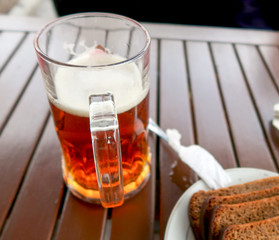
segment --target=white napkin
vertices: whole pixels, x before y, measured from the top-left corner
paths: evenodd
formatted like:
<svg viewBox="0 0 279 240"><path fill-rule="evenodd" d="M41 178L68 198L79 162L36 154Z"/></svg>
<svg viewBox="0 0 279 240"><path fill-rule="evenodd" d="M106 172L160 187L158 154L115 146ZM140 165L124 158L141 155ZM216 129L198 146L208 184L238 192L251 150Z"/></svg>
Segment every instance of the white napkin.
<svg viewBox="0 0 279 240"><path fill-rule="evenodd" d="M275 104L273 107L273 111L274 115L273 118L272 123L275 128L279 130L279 103Z"/></svg>
<svg viewBox="0 0 279 240"><path fill-rule="evenodd" d="M180 144L181 134L175 129L166 129L166 133L168 137L168 142L172 148L176 151L183 162L187 164L190 168L194 170L198 175L210 188L215 189L227 186L231 181L231 179L218 162L208 151L201 147L197 145L193 145L186 147Z"/></svg>

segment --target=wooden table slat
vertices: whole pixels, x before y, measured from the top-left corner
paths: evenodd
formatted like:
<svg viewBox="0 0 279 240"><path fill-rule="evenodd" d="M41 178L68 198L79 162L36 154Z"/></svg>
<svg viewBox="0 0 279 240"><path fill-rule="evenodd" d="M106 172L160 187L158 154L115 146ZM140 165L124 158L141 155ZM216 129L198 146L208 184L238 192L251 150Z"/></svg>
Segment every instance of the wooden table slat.
<svg viewBox="0 0 279 240"><path fill-rule="evenodd" d="M257 161L261 162L261 159L270 158L270 154L265 142L260 123L249 92L236 55L233 46L229 44L213 44L212 46L214 58L216 63L220 84L224 98L227 113L228 113L229 122L236 151L237 156L240 166L246 167L250 167ZM271 160L269 166L266 162L264 167L268 169L275 170L275 167ZM252 140L254 144L247 144Z"/></svg>
<svg viewBox="0 0 279 240"><path fill-rule="evenodd" d="M273 140L272 141L271 134L271 123L273 116L273 105L277 103L279 99L278 91L274 88L274 84L258 51L255 47L251 46L241 45L237 45L236 47L244 72L250 90L252 95L251 95L257 111L259 119L262 125L263 129L263 140L268 147L272 151L269 146ZM273 162L272 152L270 153L270 157L263 161L261 167L267 166L266 164ZM276 160L278 165L278 155L276 155ZM278 151L275 152L278 153Z"/></svg>
<svg viewBox="0 0 279 240"><path fill-rule="evenodd" d="M23 179L31 157L36 147L37 142L40 137L42 129L44 128L45 121L49 114L48 105L46 99L42 97L44 93L42 83L38 73L34 76L29 86L15 110L12 117L7 124L1 135L0 142L0 173L1 177L0 192L0 228L3 224L19 188L22 180Z"/></svg>
<svg viewBox="0 0 279 240"><path fill-rule="evenodd" d="M65 201L63 210L61 216L59 220L59 224L57 227L57 233L55 236L55 240L65 240L63 239L71 240L82 239L87 240L96 239L102 239L104 235L106 219L107 215L107 210L103 208L99 205L92 204L84 202L74 196L68 191Z"/></svg>
<svg viewBox="0 0 279 240"><path fill-rule="evenodd" d="M279 90L279 63L278 65L279 57L279 51L278 47L259 46L259 49L260 53L263 58L264 64L266 64L267 69L270 74L272 79L274 82L274 90L278 92ZM266 125L266 130L268 134L269 141L272 147L273 152L278 162L279 156L279 150L278 145L279 147L279 142L277 130L273 127L270 120ZM273 101L279 102L279 98Z"/></svg>
<svg viewBox="0 0 279 240"><path fill-rule="evenodd" d="M184 46L182 41L163 40L165 41L161 41L160 58L160 115L160 122L163 129L170 128L177 128L183 135L182 143L189 144L193 143L194 139L194 135L193 131L189 131L193 126L193 122L191 110L191 99L190 90L188 85L186 63L184 52ZM183 125L179 126L179 120L183 118ZM164 111L164 109L169 110L171 111ZM188 126L185 130L184 126ZM164 119L167 122L163 122Z"/></svg>
<svg viewBox="0 0 279 240"><path fill-rule="evenodd" d="M52 119L49 119L48 123L41 140L28 169L21 188L4 230L2 234L2 239L19 239L24 235L26 239L51 239L62 197L62 193L64 188L64 183L61 174L61 152L59 146ZM50 152L49 149L53 149Z"/></svg>
<svg viewBox="0 0 279 240"><path fill-rule="evenodd" d="M9 116L11 110L21 94L29 80L32 75L37 63L35 56L34 49L32 44L33 36L34 35L30 34L24 40L21 47L17 50L13 57L10 61L8 66L2 71L0 78L0 106L1 110L0 121L0 130L3 126L3 125Z"/></svg>
<svg viewBox="0 0 279 240"><path fill-rule="evenodd" d="M193 25L173 24L164 24L144 23L144 24L150 33L153 38L162 39L179 40L183 40L203 42L213 42L234 43L238 43L256 45L254 44L265 45L271 45L278 46L279 36L279 31L263 30L258 30L243 28L228 28L212 26L197 26Z"/></svg>
<svg viewBox="0 0 279 240"><path fill-rule="evenodd" d="M0 53L1 51L0 60L0 71L2 71L4 64L6 64L9 59L13 53L15 51L16 51L18 45L21 41L25 34L21 32L3 32L1 33L0 34Z"/></svg>
<svg viewBox="0 0 279 240"><path fill-rule="evenodd" d="M226 168L232 167L236 166L234 153L230 137L229 131L220 93L209 48L206 43L188 42L187 44L187 48L189 67L189 71L192 88L193 101L197 135L197 143L206 149Z"/></svg>
<svg viewBox="0 0 279 240"><path fill-rule="evenodd" d="M263 57L263 59L268 68L268 72L269 70L277 86L277 90L279 86L279 65L277 64L279 60L279 51L278 47L274 46L258 46L260 53Z"/></svg>
<svg viewBox="0 0 279 240"><path fill-rule="evenodd" d="M163 129L172 128L178 129L183 136L181 140L182 144L187 145L194 143L194 133L192 129L193 125L192 118L191 105L189 93L190 92L187 79L186 63L184 51L184 45L182 41L162 40L160 47L160 124ZM161 215L160 222L160 227L161 235L163 235L170 213L178 198L196 178L194 173L185 165L181 162L177 156L168 145L161 143L160 146L160 181L161 185L160 198L160 211Z"/></svg>

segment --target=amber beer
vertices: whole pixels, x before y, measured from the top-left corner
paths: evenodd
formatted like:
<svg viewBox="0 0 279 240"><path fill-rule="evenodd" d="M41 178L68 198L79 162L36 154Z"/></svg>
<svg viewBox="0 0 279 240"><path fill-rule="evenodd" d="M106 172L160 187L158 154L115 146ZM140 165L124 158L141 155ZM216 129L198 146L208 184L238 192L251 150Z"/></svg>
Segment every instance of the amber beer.
<svg viewBox="0 0 279 240"><path fill-rule="evenodd" d="M90 198L98 196L98 187L93 156L90 132L89 121L87 117L82 117L68 113L60 109L51 102L51 107L56 129L61 145L63 153L63 175L66 182L73 191L82 193L86 198ZM125 112L118 115L119 127L121 143L122 162L124 187L125 192L128 193L134 190L141 185L147 174L149 174L147 129L148 119L148 103L149 99L147 95L142 102Z"/></svg>
<svg viewBox="0 0 279 240"><path fill-rule="evenodd" d="M115 93L121 145L124 191L125 197L140 190L147 180L150 174L149 150L148 143L147 130L149 106L149 84L143 89L142 76L136 65L132 63L118 69L114 69L107 71L87 71L80 73L78 69L72 72L66 69L62 69L56 73L55 80L55 87L57 99L49 98L54 121L58 137L60 141L63 154L62 161L62 165L64 180L73 193L86 200L90 201L94 201L99 198L98 186L93 155L90 127L88 114L89 104L88 98L90 92L97 92L104 87L100 83L106 81L106 88ZM71 61L72 64L78 64L84 59L84 55ZM119 61L118 57L113 56L107 61ZM99 52L95 57L100 57Z"/></svg>

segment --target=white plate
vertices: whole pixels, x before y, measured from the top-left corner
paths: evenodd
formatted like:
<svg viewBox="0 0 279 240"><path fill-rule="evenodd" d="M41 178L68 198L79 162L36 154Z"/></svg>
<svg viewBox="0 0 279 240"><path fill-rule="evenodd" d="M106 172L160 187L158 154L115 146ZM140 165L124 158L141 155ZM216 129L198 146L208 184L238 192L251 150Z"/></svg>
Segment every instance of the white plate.
<svg viewBox="0 0 279 240"><path fill-rule="evenodd" d="M188 189L180 198L173 209L168 221L165 233L164 240L195 240L194 235L190 226L188 210L188 207L191 196L196 192L200 190L209 190L208 186L201 180L199 180ZM234 185L267 177L279 175L277 173L261 169L249 168L233 168L225 170L230 176L232 181L230 185Z"/></svg>

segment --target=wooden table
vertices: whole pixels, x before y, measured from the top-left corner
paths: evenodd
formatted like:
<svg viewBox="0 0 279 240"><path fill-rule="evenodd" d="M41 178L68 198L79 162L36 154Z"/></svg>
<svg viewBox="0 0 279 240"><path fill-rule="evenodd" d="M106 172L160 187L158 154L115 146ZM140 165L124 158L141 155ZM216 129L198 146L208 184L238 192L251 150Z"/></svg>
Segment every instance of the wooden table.
<svg viewBox="0 0 279 240"><path fill-rule="evenodd" d="M99 206L85 203L72 196L64 185L61 173L59 145L52 122L40 72L38 67L32 42L36 31L48 21L34 18L12 18L0 15L0 177L0 227L1 239L67 239L162 239L170 213L178 199L187 188L197 180L197 176L186 166L181 163L175 153L155 136L150 133L150 144L152 151L152 176L146 187L136 196L126 201L122 207L106 210ZM181 132L183 145L199 144L212 153L224 168L241 167L256 167L278 172L279 156L279 133L272 127L273 105L279 101L279 33L275 32L159 24L145 24L152 36L150 114L164 129L175 128Z"/></svg>

